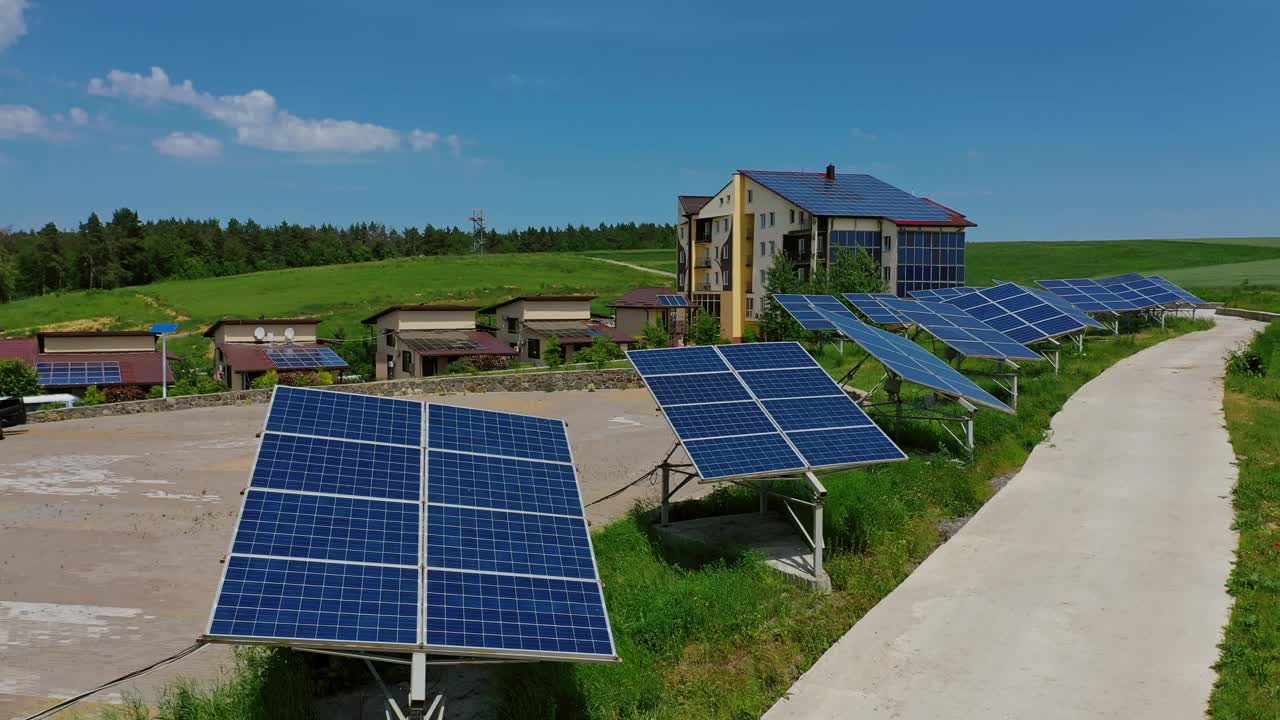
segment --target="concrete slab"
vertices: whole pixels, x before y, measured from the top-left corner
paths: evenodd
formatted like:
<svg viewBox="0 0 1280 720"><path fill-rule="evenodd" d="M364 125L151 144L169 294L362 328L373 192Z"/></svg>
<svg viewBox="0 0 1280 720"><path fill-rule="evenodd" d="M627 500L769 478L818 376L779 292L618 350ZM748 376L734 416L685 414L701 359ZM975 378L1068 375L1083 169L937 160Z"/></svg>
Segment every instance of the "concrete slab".
<svg viewBox="0 0 1280 720"><path fill-rule="evenodd" d="M1231 493L1236 474L1222 412L1223 355L1261 327L1250 321L1221 316L1215 329L1170 340L1120 362L1077 392L1052 422L1052 437L1037 447L1018 476L827 652L764 717L768 718L928 718L1148 718L1202 720L1215 675L1212 669L1231 603L1224 587L1235 555Z"/></svg>
<svg viewBox="0 0 1280 720"><path fill-rule="evenodd" d="M764 515L753 513L708 517L671 523L665 527L659 526L655 530L664 541L703 545L718 549L735 550L748 550L762 557L768 566L776 570L789 580L806 587L827 592L831 591L831 579L825 571L814 575L812 551L794 525L775 513L771 512Z"/></svg>

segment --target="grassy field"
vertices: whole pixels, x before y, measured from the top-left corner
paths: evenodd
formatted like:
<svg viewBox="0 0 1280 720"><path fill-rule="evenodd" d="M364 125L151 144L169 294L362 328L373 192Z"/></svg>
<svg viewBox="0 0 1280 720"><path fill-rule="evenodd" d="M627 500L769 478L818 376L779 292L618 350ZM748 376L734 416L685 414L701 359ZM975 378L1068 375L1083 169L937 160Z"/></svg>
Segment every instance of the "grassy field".
<svg viewBox="0 0 1280 720"><path fill-rule="evenodd" d="M1227 587L1236 600L1221 647L1222 655L1216 669L1219 675L1210 703L1210 716L1218 720L1262 720L1280 717L1280 322L1275 322L1250 345L1254 362L1229 364L1224 405L1228 429L1238 460L1239 477L1234 495L1237 529L1240 534L1236 564Z"/></svg>
<svg viewBox="0 0 1280 720"><path fill-rule="evenodd" d="M1176 270L1233 264L1238 265L1280 260L1280 241L1273 245L1222 243L1208 239L1201 241L1178 241L1156 240L986 243L972 243L967 246L967 278L970 285L987 285L995 279L1028 283L1041 279L1091 277L1128 272L1171 273ZM1198 288L1236 284L1237 280L1223 282L1206 273L1207 282L1197 283Z"/></svg>
<svg viewBox="0 0 1280 720"><path fill-rule="evenodd" d="M592 251L583 254L593 257L606 258L672 273L676 273L675 249L645 249L640 250Z"/></svg>

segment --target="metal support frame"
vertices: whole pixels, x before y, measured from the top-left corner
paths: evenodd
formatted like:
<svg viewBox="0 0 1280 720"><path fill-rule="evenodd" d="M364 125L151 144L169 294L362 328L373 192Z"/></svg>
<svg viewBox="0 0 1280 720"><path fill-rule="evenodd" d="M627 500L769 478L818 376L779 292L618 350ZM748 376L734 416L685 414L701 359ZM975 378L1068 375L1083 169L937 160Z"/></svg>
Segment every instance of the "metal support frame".
<svg viewBox="0 0 1280 720"><path fill-rule="evenodd" d="M873 403L862 402L863 407L884 415L886 406L893 406L894 435L898 434L903 420L920 420L937 422L943 430L965 449L971 459L975 451L974 430L974 420L978 407L960 398L954 398L935 394L934 397L953 402L961 408L964 414L960 415L938 412L929 412L934 409L929 405L920 403L911 403L903 400L892 382L886 382L886 388L890 398L887 402ZM963 437L950 427L952 423L956 424ZM913 414L906 414L906 409L911 409Z"/></svg>
<svg viewBox="0 0 1280 720"><path fill-rule="evenodd" d="M1054 348L1039 351L1042 356L1048 361L1053 368L1056 376L1060 371L1060 350L1055 346Z"/></svg>

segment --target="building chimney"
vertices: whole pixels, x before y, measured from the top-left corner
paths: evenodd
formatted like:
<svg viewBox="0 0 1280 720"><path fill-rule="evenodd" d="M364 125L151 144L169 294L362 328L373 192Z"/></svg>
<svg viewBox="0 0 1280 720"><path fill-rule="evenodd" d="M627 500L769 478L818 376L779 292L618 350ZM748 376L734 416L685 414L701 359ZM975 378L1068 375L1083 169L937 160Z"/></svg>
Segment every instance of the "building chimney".
<svg viewBox="0 0 1280 720"><path fill-rule="evenodd" d="M833 182L836 178L836 168L834 164L828 164L826 171L826 179Z"/></svg>

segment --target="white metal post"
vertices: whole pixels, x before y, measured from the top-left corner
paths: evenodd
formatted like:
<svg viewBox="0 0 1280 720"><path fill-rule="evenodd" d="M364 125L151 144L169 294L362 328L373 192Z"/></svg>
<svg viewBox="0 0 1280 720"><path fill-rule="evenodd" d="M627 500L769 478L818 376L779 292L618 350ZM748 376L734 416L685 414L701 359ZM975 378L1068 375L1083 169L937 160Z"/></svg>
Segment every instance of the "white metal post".
<svg viewBox="0 0 1280 720"><path fill-rule="evenodd" d="M167 363L167 335L162 333L161 335L162 341L162 398L167 399L167 372L168 368Z"/></svg>
<svg viewBox="0 0 1280 720"><path fill-rule="evenodd" d="M814 495L813 518L813 535L812 540L814 549L813 562L813 573L815 578L823 574L823 550L825 545L823 523L823 506L827 490L812 472L806 472L805 474L811 485Z"/></svg>
<svg viewBox="0 0 1280 720"><path fill-rule="evenodd" d="M416 709L420 713L426 705L426 653L413 653L412 657L409 702L411 716Z"/></svg>

